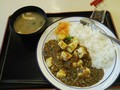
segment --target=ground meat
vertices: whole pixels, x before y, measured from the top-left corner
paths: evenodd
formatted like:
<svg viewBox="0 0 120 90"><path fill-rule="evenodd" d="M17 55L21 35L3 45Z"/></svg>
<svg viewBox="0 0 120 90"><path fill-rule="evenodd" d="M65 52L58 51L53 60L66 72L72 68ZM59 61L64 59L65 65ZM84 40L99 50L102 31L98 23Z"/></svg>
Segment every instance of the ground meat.
<svg viewBox="0 0 120 90"><path fill-rule="evenodd" d="M52 57L53 58L52 63L53 63L52 67L49 67L50 71L52 72L55 77L56 77L57 72L61 69L64 69L66 73L66 77L64 78L59 78L62 82L68 85L73 86L83 87L90 86L97 83L98 82L103 78L104 73L103 69L97 69L92 67L92 64L91 59L89 53L82 58L83 63L83 67L85 67L89 68L91 72L89 77L80 77L78 76L78 72L80 72L80 68L78 67L73 67L72 64L73 62L77 62L78 61L78 57L77 57L73 55L72 58L71 58L67 61L62 60L60 57L60 55L63 50L59 47L58 42L57 40L51 40L47 42L44 47L44 56L45 60L50 57ZM68 40L67 43L69 43ZM72 52L71 54L73 54Z"/></svg>

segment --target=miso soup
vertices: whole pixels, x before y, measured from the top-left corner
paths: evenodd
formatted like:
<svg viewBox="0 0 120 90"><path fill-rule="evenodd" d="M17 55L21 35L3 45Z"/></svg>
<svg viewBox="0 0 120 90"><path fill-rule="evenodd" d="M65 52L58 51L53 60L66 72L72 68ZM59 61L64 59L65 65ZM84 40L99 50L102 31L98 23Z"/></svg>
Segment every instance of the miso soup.
<svg viewBox="0 0 120 90"><path fill-rule="evenodd" d="M30 34L35 32L42 28L45 23L45 19L44 16L43 16L40 14L36 12L26 12L18 16L14 23L14 28L17 33L22 34Z"/></svg>

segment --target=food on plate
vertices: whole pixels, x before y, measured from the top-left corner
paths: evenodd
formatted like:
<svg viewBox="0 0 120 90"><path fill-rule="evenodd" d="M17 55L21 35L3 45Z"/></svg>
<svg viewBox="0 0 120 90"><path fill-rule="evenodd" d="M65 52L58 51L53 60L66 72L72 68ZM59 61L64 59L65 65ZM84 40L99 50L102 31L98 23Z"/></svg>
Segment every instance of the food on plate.
<svg viewBox="0 0 120 90"><path fill-rule="evenodd" d="M45 23L45 18L40 14L36 12L26 12L18 16L14 23L14 28L17 33L24 34L30 34L35 32L42 28L42 27Z"/></svg>
<svg viewBox="0 0 120 90"><path fill-rule="evenodd" d="M98 32L94 31L89 27L88 26L84 26L81 24L74 23L68 22L60 22L56 29L55 30L55 34L56 38L55 39L51 39L46 42L43 49L43 53L46 64L50 70L53 75L61 81L66 84L71 86L84 87L85 87L93 85L97 83L103 78L104 74L104 70L105 68L109 68L114 59L113 58L113 54L111 57L111 54L114 50L114 46L112 46L111 41L105 37L100 35ZM105 66L104 64L107 64L104 62L106 62L110 65ZM102 51L106 52L104 54L105 54L103 58L103 54L101 52L104 52ZM90 40L96 38L98 40ZM104 51L109 49L111 51ZM108 59L110 59L110 62L108 62ZM99 44L100 46L97 45ZM102 49L105 48L107 49Z"/></svg>
<svg viewBox="0 0 120 90"><path fill-rule="evenodd" d="M46 59L46 63L48 67L50 67L54 64L52 64L52 59L53 61L52 57L50 57Z"/></svg>
<svg viewBox="0 0 120 90"><path fill-rule="evenodd" d="M61 48L62 49L66 49L67 45L62 39L58 44Z"/></svg>
<svg viewBox="0 0 120 90"><path fill-rule="evenodd" d="M69 43L67 47L67 51L71 53L77 48L78 44L79 44L78 39L74 38L73 38L71 43Z"/></svg>
<svg viewBox="0 0 120 90"><path fill-rule="evenodd" d="M70 53L66 51L62 51L60 56L64 61L68 61L72 56L72 54L70 54Z"/></svg>
<svg viewBox="0 0 120 90"><path fill-rule="evenodd" d="M100 81L103 77L104 73L103 69L97 69L92 67L91 58L88 51L87 50L83 45L82 47L79 43L77 46L73 51L74 52L69 52L66 46L66 49L64 49L59 46L59 42L62 42L58 40L51 40L46 43L45 42L44 51L44 56L46 63L53 75L63 82L68 85L74 86L78 86L83 87L92 85ZM70 43L65 45L69 46L69 44L74 42L75 41L71 41L75 38L73 37L74 38L69 41L69 42ZM66 43L64 40L62 41Z"/></svg>
<svg viewBox="0 0 120 90"><path fill-rule="evenodd" d="M58 39L62 40L68 36L69 36L69 27L70 23L66 22L60 22L55 31L55 32L57 35L57 39Z"/></svg>
<svg viewBox="0 0 120 90"><path fill-rule="evenodd" d="M91 27L89 26L78 23L73 22L69 27L70 28L69 33L70 35L79 39L79 43L87 48L89 52L90 56L92 60L92 66L98 68L98 69L102 68L106 69L110 67L112 64L114 60L115 54L115 47L114 45L109 38L106 37L97 31L98 30L91 29Z"/></svg>
<svg viewBox="0 0 120 90"><path fill-rule="evenodd" d="M61 78L65 78L66 77L66 73L65 70L61 69L57 72L56 77Z"/></svg>

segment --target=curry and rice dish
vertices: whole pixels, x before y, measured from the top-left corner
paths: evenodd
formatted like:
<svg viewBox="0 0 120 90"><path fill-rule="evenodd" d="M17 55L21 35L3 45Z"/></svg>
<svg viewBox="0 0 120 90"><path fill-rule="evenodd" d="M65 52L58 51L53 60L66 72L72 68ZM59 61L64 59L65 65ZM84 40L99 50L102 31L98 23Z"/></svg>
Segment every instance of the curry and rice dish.
<svg viewBox="0 0 120 90"><path fill-rule="evenodd" d="M92 67L92 60L88 50L86 46L81 45L78 38L74 37L69 34L69 25L71 25L67 22L60 22L58 26L55 31L55 36L56 34L57 39L54 39L50 40L47 42L45 44L43 52L45 61L47 66L48 66L52 74L61 81L66 84L72 86L84 87L93 85L97 83L103 78L104 74L104 70L102 68L98 69L99 68Z"/></svg>

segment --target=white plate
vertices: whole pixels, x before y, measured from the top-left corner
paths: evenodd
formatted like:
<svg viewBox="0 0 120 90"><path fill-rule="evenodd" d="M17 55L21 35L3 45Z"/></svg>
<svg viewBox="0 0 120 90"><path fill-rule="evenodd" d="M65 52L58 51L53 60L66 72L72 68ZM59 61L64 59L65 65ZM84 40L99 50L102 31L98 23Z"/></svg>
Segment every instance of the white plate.
<svg viewBox="0 0 120 90"><path fill-rule="evenodd" d="M58 22L64 21L75 22L77 23L83 18L85 17L68 17L70 18L66 18L58 21L54 23L46 29L42 36L41 37L38 44L37 51L37 58L39 66L39 67L46 78L55 86L60 89L65 90L103 90L109 87L117 78L119 74L120 70L119 67L120 69L120 46L116 44L115 45L115 59L112 66L109 69L105 70L104 69L105 73L104 76L102 80L96 84L88 87L83 87L85 88L79 87L69 86L63 83L54 76L46 65L43 55L43 51L44 45L48 40L55 39L54 30L57 26L60 23ZM106 27L102 24L98 22L94 21L96 25L106 32L109 35L113 37L115 37L113 33ZM114 52L113 53L114 55Z"/></svg>

